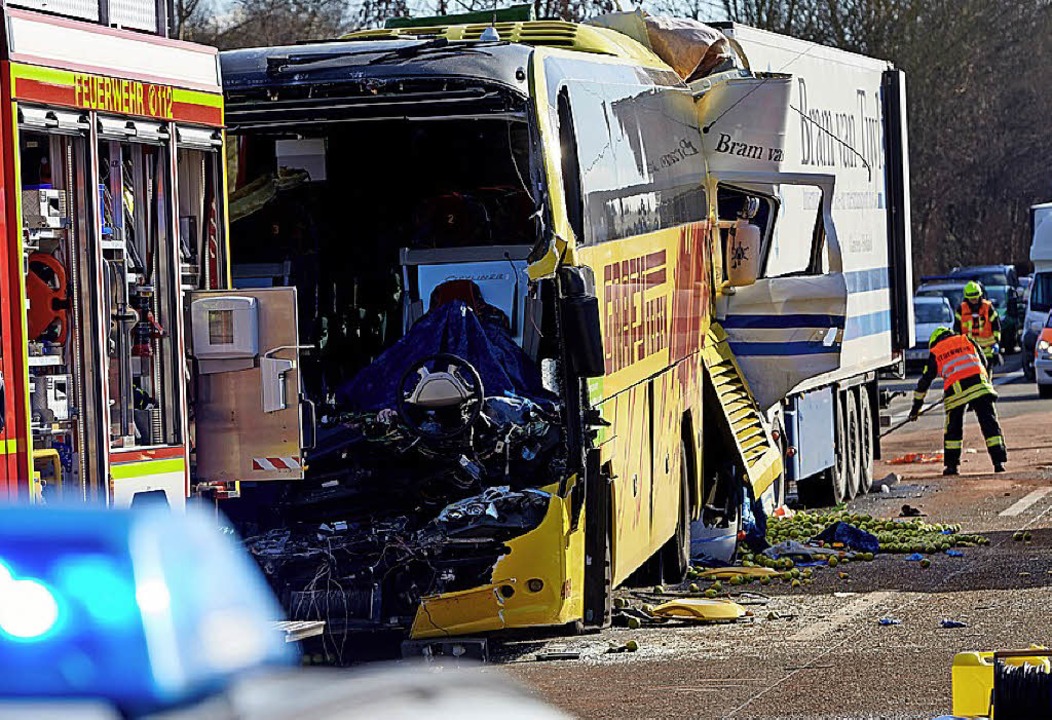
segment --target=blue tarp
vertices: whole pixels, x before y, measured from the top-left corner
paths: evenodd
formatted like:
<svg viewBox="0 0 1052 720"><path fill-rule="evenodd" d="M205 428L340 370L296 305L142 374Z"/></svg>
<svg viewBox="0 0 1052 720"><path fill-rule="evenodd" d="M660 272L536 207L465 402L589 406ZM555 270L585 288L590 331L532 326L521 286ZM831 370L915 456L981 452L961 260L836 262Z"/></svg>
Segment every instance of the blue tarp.
<svg viewBox="0 0 1052 720"><path fill-rule="evenodd" d="M542 387L539 369L512 339L507 330L495 323L481 320L463 301L452 301L432 310L417 321L407 334L337 390L337 401L347 409L368 412L395 407L400 381L407 370L418 361L438 353L450 353L470 362L479 372L487 396L516 395L549 406L556 398Z"/></svg>
<svg viewBox="0 0 1052 720"><path fill-rule="evenodd" d="M839 521L824 530L812 539L814 541L819 540L829 543L836 542L843 543L845 547L858 551L874 553L879 552L879 542L876 536L850 524Z"/></svg>

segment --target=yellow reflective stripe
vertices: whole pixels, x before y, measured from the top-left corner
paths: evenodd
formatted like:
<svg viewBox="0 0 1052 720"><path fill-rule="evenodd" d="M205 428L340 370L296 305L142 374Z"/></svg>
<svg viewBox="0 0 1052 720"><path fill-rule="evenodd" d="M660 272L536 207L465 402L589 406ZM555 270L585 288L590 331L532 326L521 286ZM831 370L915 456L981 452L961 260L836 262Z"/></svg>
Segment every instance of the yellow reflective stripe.
<svg viewBox="0 0 1052 720"><path fill-rule="evenodd" d="M944 443L944 448L948 450L959 449L963 449L963 440L951 441L953 440L946 440Z"/></svg>
<svg viewBox="0 0 1052 720"><path fill-rule="evenodd" d="M15 454L18 449L18 440L15 438L6 439L0 440L0 455Z"/></svg>
<svg viewBox="0 0 1052 720"><path fill-rule="evenodd" d="M185 466L183 458L175 458L171 459L154 460L112 465L110 473L114 480L126 479L164 473L184 472Z"/></svg>
<svg viewBox="0 0 1052 720"><path fill-rule="evenodd" d="M945 408L948 410L953 409L985 395L995 394L991 386L985 383L981 383L961 392L958 382L953 387L955 392L951 395L947 395L945 402Z"/></svg>
<svg viewBox="0 0 1052 720"><path fill-rule="evenodd" d="M1004 444L1003 436L998 435L986 439L986 444L988 448L998 446Z"/></svg>
<svg viewBox="0 0 1052 720"><path fill-rule="evenodd" d="M926 392L914 391L914 400L923 402L926 396Z"/></svg>
<svg viewBox="0 0 1052 720"><path fill-rule="evenodd" d="M76 74L105 77L96 73L79 73L68 70L32 65L11 63L11 76L14 81L21 78L63 87L74 87ZM223 108L223 97L218 87L214 93L188 89L176 86L177 81L173 79L161 79L160 83L151 81L150 84L173 88L173 102L215 108Z"/></svg>

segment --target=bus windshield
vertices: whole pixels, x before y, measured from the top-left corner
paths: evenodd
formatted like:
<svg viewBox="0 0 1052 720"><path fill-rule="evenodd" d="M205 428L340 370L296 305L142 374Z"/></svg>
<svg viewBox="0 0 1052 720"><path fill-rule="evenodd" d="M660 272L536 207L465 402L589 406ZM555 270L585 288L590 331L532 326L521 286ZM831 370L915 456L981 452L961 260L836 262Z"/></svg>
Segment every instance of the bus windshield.
<svg viewBox="0 0 1052 720"><path fill-rule="evenodd" d="M541 232L532 182L530 127L523 117L495 116L418 121L397 119L334 123L273 133L256 131L239 140L239 159L230 210L234 284L243 287L292 284L315 291L299 293L299 324L305 343L320 348L320 366L314 379L305 367L305 380L321 396L354 374L402 336L408 311L407 284L416 281L403 262L407 254L489 247L502 272L509 273L508 256L524 257L523 251L507 253L499 248L532 248ZM509 318L515 314L511 307L503 310Z"/></svg>

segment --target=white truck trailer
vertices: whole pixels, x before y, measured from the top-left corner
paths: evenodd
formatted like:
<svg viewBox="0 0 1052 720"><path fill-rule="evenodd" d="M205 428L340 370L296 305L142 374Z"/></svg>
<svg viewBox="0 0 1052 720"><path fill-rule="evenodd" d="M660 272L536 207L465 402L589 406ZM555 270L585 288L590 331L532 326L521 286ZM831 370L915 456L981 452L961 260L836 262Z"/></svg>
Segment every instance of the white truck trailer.
<svg viewBox="0 0 1052 720"><path fill-rule="evenodd" d="M1036 379L1040 381L1032 371L1035 365L1035 347L1045 325L1052 306L1052 202L1031 206L1032 243L1030 250L1030 259L1034 266L1034 273L1027 305L1023 339L1024 370L1032 370L1027 374L1032 380Z"/></svg>
<svg viewBox="0 0 1052 720"><path fill-rule="evenodd" d="M879 455L878 375L902 368L904 353L913 343L912 280L908 152L904 74L886 62L736 24L719 26L746 59L755 78L713 85L708 124L704 128L710 183L718 187L721 220L733 218L736 197L759 197L761 207L752 220L761 229L760 277L753 286L726 289L718 298L717 314L756 399L767 412L785 451L787 481L775 494L794 484L806 503L840 502L868 490L872 483L872 460Z"/></svg>

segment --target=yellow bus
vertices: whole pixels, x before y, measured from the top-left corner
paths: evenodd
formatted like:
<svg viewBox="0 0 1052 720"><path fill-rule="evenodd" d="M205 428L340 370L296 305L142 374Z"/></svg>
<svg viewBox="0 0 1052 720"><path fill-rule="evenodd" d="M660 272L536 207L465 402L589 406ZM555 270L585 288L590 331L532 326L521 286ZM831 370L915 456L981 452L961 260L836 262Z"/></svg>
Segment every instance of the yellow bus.
<svg viewBox="0 0 1052 720"><path fill-rule="evenodd" d="M302 356L302 383L317 420L303 482L245 484L232 514L293 617L327 619L332 631L376 626L404 628L415 638L434 638L531 626L602 625L610 618L610 590L632 576L679 581L689 565L691 527L722 526L735 535L742 497L771 485L781 465L724 342L710 331L714 246L720 246L712 199L706 191L700 131L691 92L673 71L643 46L611 30L553 21L366 31L335 42L233 51L220 54L231 138L231 232L234 284L239 287L298 286L301 341L315 348ZM702 407L718 387L725 402L739 402L735 426L703 421Z"/></svg>

